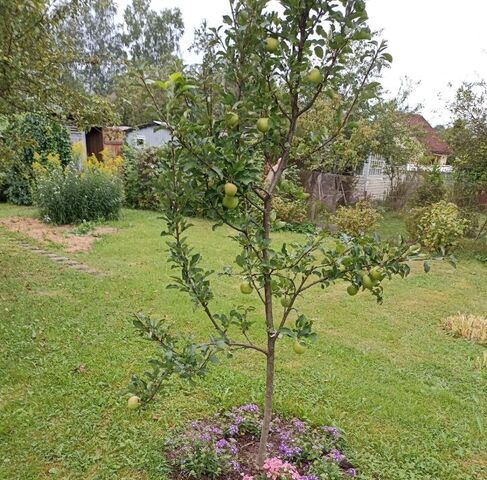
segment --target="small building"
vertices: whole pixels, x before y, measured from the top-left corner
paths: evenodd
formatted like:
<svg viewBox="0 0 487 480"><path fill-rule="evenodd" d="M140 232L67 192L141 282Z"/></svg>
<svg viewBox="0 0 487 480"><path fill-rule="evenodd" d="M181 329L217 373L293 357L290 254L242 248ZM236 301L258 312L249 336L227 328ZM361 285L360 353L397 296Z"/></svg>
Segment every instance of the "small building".
<svg viewBox="0 0 487 480"><path fill-rule="evenodd" d="M159 147L168 143L171 137L169 130L164 127L164 123L159 121L152 121L129 129L126 134L126 142L131 146L137 148L144 148Z"/></svg>
<svg viewBox="0 0 487 480"><path fill-rule="evenodd" d="M414 128L418 139L424 146L426 151L431 157L431 166L419 165L411 163L404 166L404 170L403 177L409 173L425 171L434 167L439 167L440 172L444 174L448 174L452 172L452 166L447 164L448 156L452 153L447 143L441 139L438 134L422 115L416 114L407 114L406 120L409 125ZM391 187L390 179L386 173L386 164L383 158L377 155L370 155L364 164L361 172L358 176L356 191L359 196L382 200L386 197Z"/></svg>
<svg viewBox="0 0 487 480"><path fill-rule="evenodd" d="M95 154L101 161L101 151L106 151L110 154L116 156L121 155L123 146L125 139L125 134L129 129L129 127L123 126L101 127L93 127L86 132L80 130L75 126L70 124L66 127L69 129L71 142L72 144L81 143L83 150L83 156L86 157Z"/></svg>
<svg viewBox="0 0 487 480"><path fill-rule="evenodd" d="M419 140L424 146L428 154L430 154L433 158L432 164L440 167L446 165L448 157L451 153L451 151L448 145L438 134L425 118L419 114L409 114L405 117L407 122L416 132Z"/></svg>

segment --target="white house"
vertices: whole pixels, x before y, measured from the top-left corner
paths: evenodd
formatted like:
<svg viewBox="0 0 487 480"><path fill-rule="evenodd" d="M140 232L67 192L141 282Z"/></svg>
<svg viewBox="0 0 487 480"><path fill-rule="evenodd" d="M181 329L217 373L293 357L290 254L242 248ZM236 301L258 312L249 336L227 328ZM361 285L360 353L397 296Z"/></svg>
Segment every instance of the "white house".
<svg viewBox="0 0 487 480"><path fill-rule="evenodd" d="M435 166L439 167L440 172L447 174L452 172L452 166L446 164L449 156L451 152L449 147L439 136L433 128L424 117L418 114L408 114L406 120L417 132L418 140L422 142L427 152L432 158L431 166L419 166L415 164L409 164L405 166L404 173L431 169ZM358 176L356 188L356 192L358 196L382 200L386 197L390 187L390 180L386 173L386 166L384 160L379 156L371 154L364 164L361 172Z"/></svg>
<svg viewBox="0 0 487 480"><path fill-rule="evenodd" d="M126 134L126 142L131 146L137 148L142 148L159 147L167 143L171 138L169 130L165 128L163 123L158 121L153 121L151 122L134 127L128 130Z"/></svg>

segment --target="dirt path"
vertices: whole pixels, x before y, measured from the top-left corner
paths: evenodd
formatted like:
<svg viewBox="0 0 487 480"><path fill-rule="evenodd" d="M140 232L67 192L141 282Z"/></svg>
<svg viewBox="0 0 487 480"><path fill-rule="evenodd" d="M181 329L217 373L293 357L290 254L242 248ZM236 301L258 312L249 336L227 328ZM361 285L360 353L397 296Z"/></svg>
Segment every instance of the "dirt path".
<svg viewBox="0 0 487 480"><path fill-rule="evenodd" d="M73 226L56 226L45 224L36 219L25 217L10 217L6 218L0 218L0 227L4 227L8 231L20 233L34 240L41 245L37 246L22 240L12 238L8 239L17 246L23 249L46 257L60 265L86 273L99 276L105 274L87 265L59 254L41 248L50 244L55 244L61 246L66 253L73 253L89 251L97 239L103 235L116 233L117 229L110 227L97 227L86 235L78 235L72 234Z"/></svg>
<svg viewBox="0 0 487 480"><path fill-rule="evenodd" d="M0 218L0 225L10 231L23 234L44 245L52 243L62 246L65 253L75 253L89 251L95 242L97 238L103 235L116 233L117 229L110 227L97 227L87 235L76 235L69 233L73 230L74 226L55 226L46 224L34 218L22 217L8 217L6 218Z"/></svg>

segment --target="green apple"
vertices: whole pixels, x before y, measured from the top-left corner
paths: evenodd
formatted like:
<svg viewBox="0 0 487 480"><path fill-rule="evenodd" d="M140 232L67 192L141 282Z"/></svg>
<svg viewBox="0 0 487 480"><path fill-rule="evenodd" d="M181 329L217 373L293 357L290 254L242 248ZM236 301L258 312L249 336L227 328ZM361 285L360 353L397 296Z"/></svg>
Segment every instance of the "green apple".
<svg viewBox="0 0 487 480"><path fill-rule="evenodd" d="M304 344L297 340L293 343L293 349L295 353L300 355L304 353L306 350L306 348Z"/></svg>
<svg viewBox="0 0 487 480"><path fill-rule="evenodd" d="M243 281L240 285L240 289L241 293L245 294L249 294L253 292L252 291L253 289L251 284L247 281Z"/></svg>
<svg viewBox="0 0 487 480"><path fill-rule="evenodd" d="M323 79L323 77L319 69L317 68L313 68L308 74L307 78L309 82L314 84L317 85L321 83Z"/></svg>
<svg viewBox="0 0 487 480"><path fill-rule="evenodd" d="M127 404L129 409L134 410L139 408L140 406L141 401L139 397L134 395L129 398Z"/></svg>
<svg viewBox="0 0 487 480"><path fill-rule="evenodd" d="M273 37L268 37L265 41L265 49L267 52L274 53L278 51L279 47L279 41L277 38Z"/></svg>
<svg viewBox="0 0 487 480"><path fill-rule="evenodd" d="M347 289L347 293L351 296L353 296L357 294L358 290L358 288L354 285L349 285Z"/></svg>
<svg viewBox="0 0 487 480"><path fill-rule="evenodd" d="M238 14L237 18L238 22L240 25L244 25L248 22L249 16L248 12L245 10L241 10Z"/></svg>
<svg viewBox="0 0 487 480"><path fill-rule="evenodd" d="M379 269L375 268L373 268L370 272L370 276L372 280L377 281L381 281L383 278L383 274Z"/></svg>
<svg viewBox="0 0 487 480"><path fill-rule="evenodd" d="M257 129L262 133L266 133L269 129L269 119L265 117L261 118L259 118L256 125Z"/></svg>
<svg viewBox="0 0 487 480"><path fill-rule="evenodd" d="M233 197L236 195L237 191L237 187L235 184L228 182L224 185L224 191L226 196Z"/></svg>
<svg viewBox="0 0 487 480"><path fill-rule="evenodd" d="M238 205L239 201L237 197L233 196L225 195L222 202L223 206L228 209L235 209Z"/></svg>
<svg viewBox="0 0 487 480"><path fill-rule="evenodd" d="M285 308L288 308L291 304L291 298L288 296L283 296L280 301L281 305Z"/></svg>
<svg viewBox="0 0 487 480"><path fill-rule="evenodd" d="M232 128L236 127L239 123L239 115L234 112L228 112L225 116L225 122L228 127Z"/></svg>
<svg viewBox="0 0 487 480"><path fill-rule="evenodd" d="M374 282L369 275L365 274L362 277L362 283L364 287L364 288L371 289L374 287Z"/></svg>

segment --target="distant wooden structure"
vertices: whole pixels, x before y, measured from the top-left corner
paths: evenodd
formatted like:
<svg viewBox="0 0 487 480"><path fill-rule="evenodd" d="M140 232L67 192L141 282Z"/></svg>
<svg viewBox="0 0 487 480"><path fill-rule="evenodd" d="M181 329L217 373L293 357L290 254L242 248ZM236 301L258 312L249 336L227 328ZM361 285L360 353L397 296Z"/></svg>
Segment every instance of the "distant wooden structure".
<svg viewBox="0 0 487 480"><path fill-rule="evenodd" d="M84 157L94 154L97 158L101 160L101 152L104 150L113 155L121 155L126 133L130 128L123 126L101 127L94 127L86 132L80 130L75 126L69 123L68 127L72 144L81 143Z"/></svg>
<svg viewBox="0 0 487 480"><path fill-rule="evenodd" d="M86 151L88 156L93 154L97 156L97 158L101 160L101 152L104 150L115 156L121 155L125 137L125 133L128 129L128 127L120 126L114 127L92 127L86 134Z"/></svg>

